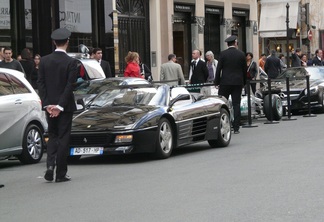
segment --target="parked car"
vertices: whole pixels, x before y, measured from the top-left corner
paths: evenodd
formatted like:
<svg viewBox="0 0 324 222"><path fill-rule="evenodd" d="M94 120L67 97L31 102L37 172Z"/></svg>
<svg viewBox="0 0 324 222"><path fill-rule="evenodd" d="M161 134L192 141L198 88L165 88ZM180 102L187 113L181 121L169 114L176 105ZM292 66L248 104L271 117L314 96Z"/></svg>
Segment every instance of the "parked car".
<svg viewBox="0 0 324 222"><path fill-rule="evenodd" d="M279 75L276 79L283 79L280 81L275 83L273 87L275 89L281 90L282 95L283 99L283 104L285 112L287 112L287 98L286 77L289 77L289 83L291 106L291 113L297 113L300 111L304 111L308 110L308 92L310 95L310 108L314 111L324 112L324 67L318 66L312 66L310 67L303 67L289 68ZM307 86L306 75L309 75L310 92L307 91Z"/></svg>
<svg viewBox="0 0 324 222"><path fill-rule="evenodd" d="M47 124L44 111L42 112L41 101L38 95L26 79L25 79L24 74L18 71L10 69L0 68L0 142L0 159L6 159L12 156L16 156L23 163L36 163L41 160L45 146L43 135L44 131L47 130Z"/></svg>
<svg viewBox="0 0 324 222"><path fill-rule="evenodd" d="M88 109L74 118L72 122L72 128L70 144L70 155L78 158L82 155L90 155L144 153L153 153L158 158L168 158L171 154L173 149L190 144L203 141L207 141L211 147L225 147L229 145L231 138L231 131L229 109L228 101L223 97L218 96L202 97L194 97L185 87L171 87L165 84L160 85L157 84L153 85L131 85L111 87L96 96L89 104Z"/></svg>
<svg viewBox="0 0 324 222"><path fill-rule="evenodd" d="M87 105L95 96L101 92L106 90L112 87L120 85L132 85L145 84L149 84L151 83L146 80L141 78L129 77L113 77L115 78L96 79L89 81L84 81L78 85L75 91L74 92L75 98L76 100L81 99L83 99L85 105Z"/></svg>
<svg viewBox="0 0 324 222"><path fill-rule="evenodd" d="M281 119L284 113L282 100L283 96L282 92L281 94L281 89L277 87L274 86L277 84L273 83L271 86L271 105L270 102L270 97L268 87L268 83L266 82L261 82L260 84L260 88L256 91L255 95L251 96L252 103L252 107L254 107L256 112L260 114L264 114L267 119L269 120L273 120L277 121ZM266 72L261 68L259 66L259 76L261 80L268 80L268 76ZM247 103L247 98L246 101Z"/></svg>

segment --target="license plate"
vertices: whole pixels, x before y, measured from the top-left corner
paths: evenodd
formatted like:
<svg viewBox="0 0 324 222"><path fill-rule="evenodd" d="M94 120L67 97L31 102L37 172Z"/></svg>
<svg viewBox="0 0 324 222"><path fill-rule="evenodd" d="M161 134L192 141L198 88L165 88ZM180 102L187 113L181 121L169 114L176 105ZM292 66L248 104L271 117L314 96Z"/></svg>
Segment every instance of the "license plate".
<svg viewBox="0 0 324 222"><path fill-rule="evenodd" d="M282 105L284 106L288 106L286 105L288 104L286 100L284 100L283 102L282 100Z"/></svg>
<svg viewBox="0 0 324 222"><path fill-rule="evenodd" d="M78 155L93 155L91 154L98 155L102 155L103 153L103 147L78 147L74 148L71 148L70 150L70 154L71 156Z"/></svg>

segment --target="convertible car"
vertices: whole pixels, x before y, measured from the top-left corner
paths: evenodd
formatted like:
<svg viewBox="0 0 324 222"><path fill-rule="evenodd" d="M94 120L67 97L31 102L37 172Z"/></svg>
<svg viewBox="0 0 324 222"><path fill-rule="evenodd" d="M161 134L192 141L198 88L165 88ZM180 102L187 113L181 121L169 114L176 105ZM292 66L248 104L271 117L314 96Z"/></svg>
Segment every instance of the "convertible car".
<svg viewBox="0 0 324 222"><path fill-rule="evenodd" d="M200 94L190 94L186 88L182 87L171 87L165 84L159 84L147 85L140 85L116 86L108 89L97 95L88 105L83 112L73 118L70 147L70 157L77 159L82 155L95 154L95 155L110 154L152 153L158 158L168 158L171 154L173 149L190 144L203 141L207 141L211 147L225 147L229 145L231 138L231 130L229 108L228 102L224 97L214 96L205 97ZM83 100L79 100L78 103L83 103Z"/></svg>

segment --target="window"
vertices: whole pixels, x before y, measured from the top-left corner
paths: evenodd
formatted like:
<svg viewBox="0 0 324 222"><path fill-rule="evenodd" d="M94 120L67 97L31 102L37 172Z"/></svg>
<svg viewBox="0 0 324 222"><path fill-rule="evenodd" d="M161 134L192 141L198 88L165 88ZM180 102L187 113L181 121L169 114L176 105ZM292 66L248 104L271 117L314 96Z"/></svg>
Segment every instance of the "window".
<svg viewBox="0 0 324 222"><path fill-rule="evenodd" d="M8 79L5 74L1 73L0 74L0 96L8 95L13 94L14 94L13 89Z"/></svg>
<svg viewBox="0 0 324 222"><path fill-rule="evenodd" d="M14 92L15 94L30 93L30 91L20 80L13 76L11 76L12 85L14 90Z"/></svg>

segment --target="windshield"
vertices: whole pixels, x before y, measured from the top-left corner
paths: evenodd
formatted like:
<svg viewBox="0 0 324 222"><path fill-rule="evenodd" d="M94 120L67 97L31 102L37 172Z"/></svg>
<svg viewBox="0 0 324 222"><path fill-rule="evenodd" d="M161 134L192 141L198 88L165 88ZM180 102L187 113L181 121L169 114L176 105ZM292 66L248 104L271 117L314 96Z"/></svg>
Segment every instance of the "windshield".
<svg viewBox="0 0 324 222"><path fill-rule="evenodd" d="M157 88L151 87L146 88L132 88L134 89L126 88L121 88L109 89L100 94L94 99L90 105L92 107L115 106L136 106L149 105L162 106L166 104L166 99L164 91L161 87Z"/></svg>
<svg viewBox="0 0 324 222"><path fill-rule="evenodd" d="M286 78L288 75L290 79L293 78L298 78L305 77L308 73L310 76L310 80L314 80L323 79L324 77L324 67L308 67L304 68L296 68L288 69L279 75L278 78Z"/></svg>

